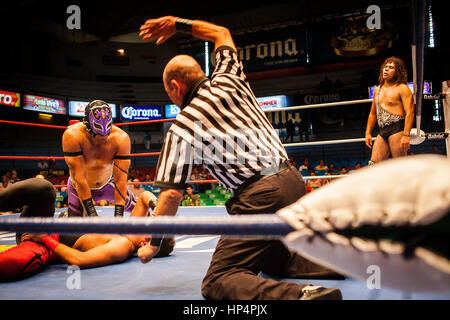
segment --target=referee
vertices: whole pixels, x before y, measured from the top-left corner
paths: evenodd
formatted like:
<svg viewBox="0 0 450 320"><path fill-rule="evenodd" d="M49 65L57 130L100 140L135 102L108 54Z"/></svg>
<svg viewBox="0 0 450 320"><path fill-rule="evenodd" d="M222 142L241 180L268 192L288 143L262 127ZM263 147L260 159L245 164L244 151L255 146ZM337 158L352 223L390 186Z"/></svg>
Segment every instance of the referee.
<svg viewBox="0 0 450 320"><path fill-rule="evenodd" d="M191 56L177 55L169 61L163 73L164 87L170 99L182 109L166 135L158 162L154 186L163 188L153 215L175 215L182 197L184 188L190 177L193 165L201 165L235 196L225 203L228 214L251 214L272 213L294 202L305 194L305 184L297 169L290 166L287 154L281 142L257 101L246 78L232 38L228 29L200 20L195 21L168 16L148 20L140 27L142 40L156 40L158 46L177 32L188 33L197 38L215 43L216 67L210 79L206 77L200 66ZM331 278L340 277L336 273L313 263L290 251L278 240L234 239L221 237L214 252L209 268L202 284L202 294L206 299L223 300L274 299L341 299L341 292L337 289L291 283L258 277L259 272L278 277ZM138 255L143 262L148 262L157 252L159 239L152 239L152 243L141 249Z"/></svg>

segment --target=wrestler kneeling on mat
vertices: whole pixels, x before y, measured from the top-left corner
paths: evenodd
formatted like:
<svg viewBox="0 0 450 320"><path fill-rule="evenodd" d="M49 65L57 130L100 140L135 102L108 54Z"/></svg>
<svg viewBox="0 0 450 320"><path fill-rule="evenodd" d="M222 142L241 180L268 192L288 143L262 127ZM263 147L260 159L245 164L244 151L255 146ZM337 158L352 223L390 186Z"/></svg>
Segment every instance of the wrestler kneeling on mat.
<svg viewBox="0 0 450 320"><path fill-rule="evenodd" d="M69 126L63 134L62 145L66 162L69 168L70 176L67 183L68 195L68 216L97 216L94 201L105 200L115 204L115 216L123 216L123 212L132 212L136 200L132 192L127 189L127 180L130 163L130 157L131 145L129 136L126 132L112 124L112 109L105 101L95 100L88 104L85 110L85 115L82 122Z"/></svg>
<svg viewBox="0 0 450 320"><path fill-rule="evenodd" d="M151 236L139 235L93 234L87 234L80 236L60 237L56 234L46 235L23 234L18 236L18 245L0 254L0 281L9 281L22 279L43 270L48 263L63 262L83 268L91 268L123 262L134 254L150 240ZM51 183L46 180L33 178L16 183L12 187L0 192L0 210L10 210L11 208L24 207L20 217L54 217L54 210L55 192ZM147 216L150 209L154 210L156 197L151 193L147 191L140 196L130 216L136 217ZM175 240L169 236L162 239L159 251L155 257L161 257L169 255L174 248Z"/></svg>

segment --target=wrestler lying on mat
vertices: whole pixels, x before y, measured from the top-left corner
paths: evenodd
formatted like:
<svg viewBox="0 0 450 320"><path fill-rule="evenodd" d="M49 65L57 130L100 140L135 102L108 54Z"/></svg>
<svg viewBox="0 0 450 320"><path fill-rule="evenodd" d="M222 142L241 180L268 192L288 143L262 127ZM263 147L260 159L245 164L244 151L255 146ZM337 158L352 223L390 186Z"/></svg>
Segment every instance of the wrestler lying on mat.
<svg viewBox="0 0 450 320"><path fill-rule="evenodd" d="M0 254L0 281L8 281L21 279L34 274L44 269L46 265L57 262L63 262L83 268L91 268L123 262L136 253L139 255L138 250L149 242L152 236L138 235L94 234L87 234L80 236L71 236L54 234L50 235L17 234L18 245ZM41 179L33 178L16 183L12 187L0 192L0 210L15 208L25 206L20 217L54 217L54 210L55 192L51 183ZM150 210L156 206L156 198L152 193L145 191L140 196L130 216L137 217L147 216ZM166 237L162 240L159 252L156 256L161 257L169 255L174 248L175 240L170 237ZM75 243L72 246L64 244Z"/></svg>

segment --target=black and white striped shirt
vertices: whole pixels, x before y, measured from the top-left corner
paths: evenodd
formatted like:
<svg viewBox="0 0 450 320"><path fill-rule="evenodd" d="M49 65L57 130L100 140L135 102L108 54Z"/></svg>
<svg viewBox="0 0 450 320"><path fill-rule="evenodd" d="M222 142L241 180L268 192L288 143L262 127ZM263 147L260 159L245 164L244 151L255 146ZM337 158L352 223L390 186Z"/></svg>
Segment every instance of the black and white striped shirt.
<svg viewBox="0 0 450 320"><path fill-rule="evenodd" d="M201 165L223 186L229 191L233 192L246 181L253 177L277 172L279 164L288 160L287 153L274 129L256 99L244 74L242 64L238 59L237 54L231 47L219 47L216 52L216 67L210 79L199 79L193 86L184 101L184 107L167 132L158 162L154 186L168 188L184 188L190 178L193 165Z"/></svg>

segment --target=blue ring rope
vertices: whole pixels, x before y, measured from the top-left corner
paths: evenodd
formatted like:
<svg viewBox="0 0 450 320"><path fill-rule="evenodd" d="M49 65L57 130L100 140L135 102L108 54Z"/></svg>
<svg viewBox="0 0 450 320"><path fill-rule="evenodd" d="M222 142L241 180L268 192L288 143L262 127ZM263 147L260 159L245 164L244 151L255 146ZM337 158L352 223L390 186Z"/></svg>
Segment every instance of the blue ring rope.
<svg viewBox="0 0 450 320"><path fill-rule="evenodd" d="M41 217L25 218L0 218L0 231L11 231L37 233L83 234L90 233L139 234L166 235L213 235L266 238L280 238L295 230L278 216L274 214L253 215L220 217L180 217L176 216L138 217L109 218L97 217L45 218Z"/></svg>

